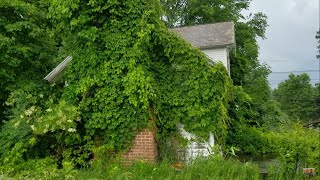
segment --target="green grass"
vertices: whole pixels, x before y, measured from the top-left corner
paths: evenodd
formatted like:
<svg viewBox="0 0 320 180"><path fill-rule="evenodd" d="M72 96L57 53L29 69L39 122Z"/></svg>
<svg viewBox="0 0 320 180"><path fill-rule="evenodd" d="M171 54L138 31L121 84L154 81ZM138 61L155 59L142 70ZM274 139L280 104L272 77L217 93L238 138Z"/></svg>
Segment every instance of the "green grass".
<svg viewBox="0 0 320 180"><path fill-rule="evenodd" d="M123 167L116 163L105 166L99 166L95 168L86 169L80 170L77 174L75 178L78 179L89 179L96 180L100 179L125 180L129 179L136 180L150 179L165 180L210 180L214 179L223 180L223 179L228 180L240 180L244 179L247 180L251 180L261 179L259 171L259 168L255 165L248 163L244 164L239 162L235 160L227 160L220 157L211 157L206 159L199 159L179 170L174 170L171 165L171 164L164 162L160 164L156 165L149 164L141 162L140 163L136 163L129 167Z"/></svg>
<svg viewBox="0 0 320 180"><path fill-rule="evenodd" d="M249 163L242 163L237 160L225 159L219 156L211 156L213 157L198 159L178 170L175 170L171 164L164 161L158 164L150 164L143 162L137 162L130 166L126 167L115 162L110 163L110 160L96 160L90 168L82 169L75 169L71 162L63 162L63 168L58 168L57 165L45 159L44 160L30 161L21 165L21 170L14 173L5 174L0 170L0 179L8 179L39 180L43 179L48 180L58 180L62 179L75 180L121 180L187 180L253 180L261 179L259 169L256 165Z"/></svg>

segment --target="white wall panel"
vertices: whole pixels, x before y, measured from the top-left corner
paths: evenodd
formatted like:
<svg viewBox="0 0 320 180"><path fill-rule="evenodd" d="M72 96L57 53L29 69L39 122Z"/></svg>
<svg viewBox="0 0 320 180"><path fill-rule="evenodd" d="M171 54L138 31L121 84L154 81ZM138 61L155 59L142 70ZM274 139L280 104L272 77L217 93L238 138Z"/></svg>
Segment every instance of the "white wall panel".
<svg viewBox="0 0 320 180"><path fill-rule="evenodd" d="M212 49L203 49L202 52L203 52L212 59L216 61L218 61L222 62L224 66L225 66L228 71L229 72L230 72L228 59L227 49L225 48L216 48Z"/></svg>

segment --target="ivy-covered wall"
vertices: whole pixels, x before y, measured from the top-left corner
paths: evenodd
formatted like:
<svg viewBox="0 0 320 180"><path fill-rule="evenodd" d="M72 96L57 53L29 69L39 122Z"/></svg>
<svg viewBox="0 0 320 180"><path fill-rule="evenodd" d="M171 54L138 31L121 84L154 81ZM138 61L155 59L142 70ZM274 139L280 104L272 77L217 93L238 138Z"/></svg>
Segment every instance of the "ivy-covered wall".
<svg viewBox="0 0 320 180"><path fill-rule="evenodd" d="M27 128L28 137L32 143L6 144L12 148L17 146L16 151L21 155L31 151L35 153L29 158L53 156L57 161L70 160L76 164L85 165L102 149L112 154L125 151L129 149L136 134L142 129L149 126L157 125L157 140L165 139L177 131L177 126L179 122L184 124L187 131L193 133L202 138L208 139L209 132L213 132L219 143L223 144L226 138L228 117L227 110L227 105L231 81L224 66L219 63L213 66L209 65L207 57L200 51L168 31L164 23L160 19L161 9L157 0L106 1L102 0L74 0L70 1L60 0L50 0L50 17L53 21L64 46L63 51L74 58L61 79L54 87L44 84L34 89L17 92L10 97L8 104L15 107L18 101L26 102L23 108L15 111L15 119L11 121L8 127L13 124ZM27 101L25 94L29 94L33 101ZM1 153L1 156L8 156L12 151ZM43 147L35 152L33 147Z"/></svg>
<svg viewBox="0 0 320 180"><path fill-rule="evenodd" d="M81 120L78 124L84 131L84 136L89 139L95 136L101 136L103 143L117 150L127 149L138 130L148 125L150 118L155 118L160 136L164 136L175 130L177 122L182 122L189 131L203 137L207 137L209 131L216 132L218 140L223 141L226 134L227 108L227 95L230 80L226 71L222 64L218 64L212 67L207 62L207 58L198 50L193 48L175 35L169 32L159 17L159 6L157 1L150 0L142 1L135 0L123 2L117 1L63 1L57 0L52 2L51 16L60 24L62 34L68 37L66 44L71 48L74 59L64 78L69 84L63 93L62 98L74 106L78 106Z"/></svg>

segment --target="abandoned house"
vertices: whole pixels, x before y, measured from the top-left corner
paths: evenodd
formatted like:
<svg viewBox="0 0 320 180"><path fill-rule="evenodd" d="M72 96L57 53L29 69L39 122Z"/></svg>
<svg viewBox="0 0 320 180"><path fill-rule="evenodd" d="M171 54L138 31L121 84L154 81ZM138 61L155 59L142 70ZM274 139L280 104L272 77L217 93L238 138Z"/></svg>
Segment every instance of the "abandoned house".
<svg viewBox="0 0 320 180"><path fill-rule="evenodd" d="M229 53L230 49L235 47L235 39L234 22L222 22L218 23L183 27L175 28L170 30L183 38L187 42L199 49L212 61L212 64L219 61L223 63L230 75L230 68ZM142 129L137 135L133 143L133 147L124 155L129 162L137 158L155 162L157 154L155 136L153 132L147 129ZM195 142L194 139L196 139L194 135L184 130L183 124L179 124L177 127L183 137L187 139L189 142L186 148L182 150L177 150L182 161L188 161L198 156L207 156L212 153L211 149L214 145L214 136L211 132L208 140L203 140L200 142ZM61 75L73 57L69 56L64 60L58 66L47 75L44 79L50 82L56 81Z"/></svg>

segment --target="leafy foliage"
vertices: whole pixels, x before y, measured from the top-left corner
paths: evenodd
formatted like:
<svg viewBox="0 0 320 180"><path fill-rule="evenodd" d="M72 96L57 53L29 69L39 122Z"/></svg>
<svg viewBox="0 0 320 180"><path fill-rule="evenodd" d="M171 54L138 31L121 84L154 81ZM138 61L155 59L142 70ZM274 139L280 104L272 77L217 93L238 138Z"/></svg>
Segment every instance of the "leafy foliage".
<svg viewBox="0 0 320 180"><path fill-rule="evenodd" d="M276 153L279 157L284 172L294 173L302 164L318 166L319 157L316 153L319 149L319 144L314 142L319 137L316 131L296 127L292 130L266 131L252 126L263 126L269 128L278 123L284 123L278 103L270 99L270 90L266 78L269 73L268 67L259 64L257 38L263 38L266 26L266 16L260 13L245 18L240 15L241 11L248 8L249 0L193 1L161 1L164 6L165 20L168 26L185 25L234 20L236 24L237 53L231 52L232 79L235 87L222 64L208 65L206 56L175 35L170 33L161 19L163 13L157 0L107 1L99 0L75 1L50 0L49 2L16 0L10 1L0 1L0 37L1 41L0 70L1 87L0 102L6 100L8 119L0 128L0 177L27 178L71 179L91 176L93 171L98 178L101 174L121 179L131 177L139 179L146 176L181 179L208 178L225 176L226 168L230 179L242 177L255 179L259 177L257 167L214 157L208 160L195 162L177 174L169 166L161 164L160 167L138 164L131 169L121 169L113 163L111 169L76 172L75 167L88 167L100 154L104 156L124 151L130 147L132 139L141 128L157 126L158 138L163 141L176 133L176 125L180 122L185 125L186 130L206 139L209 132L213 132L220 145L227 144L244 152L253 154ZM53 62L52 57L56 55L54 43L49 38L51 24L55 27L56 38L62 39L60 53L73 56L73 60L60 81L51 85L40 81ZM45 14L47 6L52 24L48 23Z"/></svg>
<svg viewBox="0 0 320 180"><path fill-rule="evenodd" d="M46 19L45 8L38 2L22 0L4 0L0 2L0 80L0 121L4 120L4 109L3 105L7 98L11 90L16 89L19 84L30 81L42 79L46 72L48 72L53 65L52 60L55 54L56 48L53 40L50 39L49 26L48 20Z"/></svg>
<svg viewBox="0 0 320 180"><path fill-rule="evenodd" d="M320 156L318 152L320 151L320 143L319 141L320 135L318 131L313 129L308 130L300 125L296 125L291 128L293 129L280 132L271 132L266 135L271 143L271 148L274 152L278 154L279 163L276 171L271 171L270 176L276 179L300 179L301 173L303 168L310 167L320 168Z"/></svg>
<svg viewBox="0 0 320 180"><path fill-rule="evenodd" d="M320 117L320 83L318 83L315 85L316 97L315 101L316 105L317 109L316 108L315 114L314 116L319 119Z"/></svg>
<svg viewBox="0 0 320 180"><path fill-rule="evenodd" d="M304 73L305 74L298 75L290 74L289 79L285 81L280 83L277 89L273 93L275 98L281 105L281 109L285 112L295 121L299 121L303 123L306 123L310 121L314 118L315 113L317 109L316 102L316 89L312 86L310 82L310 78L308 74Z"/></svg>
<svg viewBox="0 0 320 180"><path fill-rule="evenodd" d="M49 9L50 15L66 48L61 51L72 54L73 60L63 77L62 81L53 86L35 81L29 85L21 84L24 89L17 89L11 93L6 105L11 106L10 119L1 130L3 149L0 155L2 160L1 164L5 165L7 161L12 162L7 167L12 169L6 169L5 173L15 173L29 161L51 157L60 165L64 162L71 162L76 165L87 166L93 157L93 152L96 146L104 147L113 152L122 152L129 148L132 140L138 130L147 126L157 125L159 137L165 137L176 131L176 124L180 122L184 123L188 131L193 132L201 137L207 137L209 132L215 132L217 138L223 144L226 136L228 116L227 112L228 92L231 85L231 81L223 65L219 64L212 66L207 63L208 59L201 52L169 32L159 17L159 5L154 1L131 1L127 2L113 1L73 1L51 0ZM24 132L19 135L18 131Z"/></svg>
<svg viewBox="0 0 320 180"><path fill-rule="evenodd" d="M25 168L25 163L30 163L39 158L45 158L52 155L56 156L55 160L59 160L63 155L60 149L66 149L66 146L75 142L79 137L75 131L75 123L71 120L76 119L77 112L74 106L66 106L65 102L61 101L58 103L54 100L58 99L60 92L59 93L60 88L50 86L45 83L41 83L37 82L24 85L24 89L18 89L12 92L7 100L6 104L11 107L11 116L10 120L5 122L0 132L0 164L4 173L17 173ZM52 109L53 104L58 104L53 108Z"/></svg>
<svg viewBox="0 0 320 180"><path fill-rule="evenodd" d="M185 26L200 24L220 22L231 21L235 22L235 33L236 47L230 51L230 56L231 76L234 85L243 86L243 90L251 97L251 105L246 107L251 107L251 117L245 117L250 121L252 125L262 125L271 119L273 120L278 118L278 115L272 115L274 112L271 106L269 108L269 101L271 98L271 91L268 82L267 77L270 72L266 65L260 65L258 58L259 47L257 43L257 38L265 38L265 30L268 25L266 19L268 18L262 13L251 14L247 17L244 17L241 12L248 9L250 4L250 0L211 0L207 1L195 0L163 0L161 2L164 9L164 14L163 19L166 23L168 27ZM233 106L228 109L233 112Z"/></svg>
<svg viewBox="0 0 320 180"><path fill-rule="evenodd" d="M320 156L318 152L320 151L319 134L318 130L312 129L307 129L298 124L294 124L288 128L284 127L277 131L273 131L245 126L246 125L238 126L234 134L228 137L229 144L232 144L235 149L239 149L242 153L254 155L262 155L271 154L276 157L277 157L278 162L271 167L269 174L271 179L294 179L300 177L303 168L310 167L320 168L319 160Z"/></svg>
<svg viewBox="0 0 320 180"><path fill-rule="evenodd" d="M239 125L237 126L236 126L233 132L228 137L228 145L231 147L235 147L241 152L245 154L256 155L261 155L273 152L270 148L267 138L265 138L264 133L259 129L254 127L250 127L246 125Z"/></svg>
<svg viewBox="0 0 320 180"><path fill-rule="evenodd" d="M112 147L117 151L127 147L137 131L148 124L150 118L156 118L160 134L168 133L174 129L179 121L183 122L189 130L201 136L207 136L206 132L213 131L220 135L221 140L225 137L227 116L226 112L227 92L230 82L223 65L219 64L213 67L208 65L206 57L179 38L167 31L164 25L160 22L156 3L152 1L139 2L113 2L103 3L99 1L78 2L52 1L51 17L61 22L62 32L76 34L76 40L72 41L73 46L74 60L66 74L65 79L69 85L63 93L63 97L66 101L79 106L81 122L77 124L85 130L85 139L92 139L96 136L101 137L102 143ZM106 13L110 16L101 16Z"/></svg>
<svg viewBox="0 0 320 180"><path fill-rule="evenodd" d="M251 14L247 17L241 16L241 11L248 10L250 4L250 0L218 0L220 1L212 0L207 1L195 0L163 0L161 2L164 9L164 20L167 24L168 27L183 26L218 22L233 21L235 22L236 36L235 34L236 42L236 49L237 53L232 52L230 53L231 63L231 75L233 80L236 85L241 85L246 83L244 80L246 76L259 65L258 59L258 52L259 48L256 40L258 37L265 38L265 30L268 25L266 21L266 16L262 13Z"/></svg>
<svg viewBox="0 0 320 180"><path fill-rule="evenodd" d="M248 8L250 1L248 0L218 0L220 1L214 0L203 1L197 0L161 0L162 5L164 10L164 16L163 18L166 22L168 27L181 26L198 24L202 24L210 22L234 21L238 21L238 20L243 18L241 11Z"/></svg>

